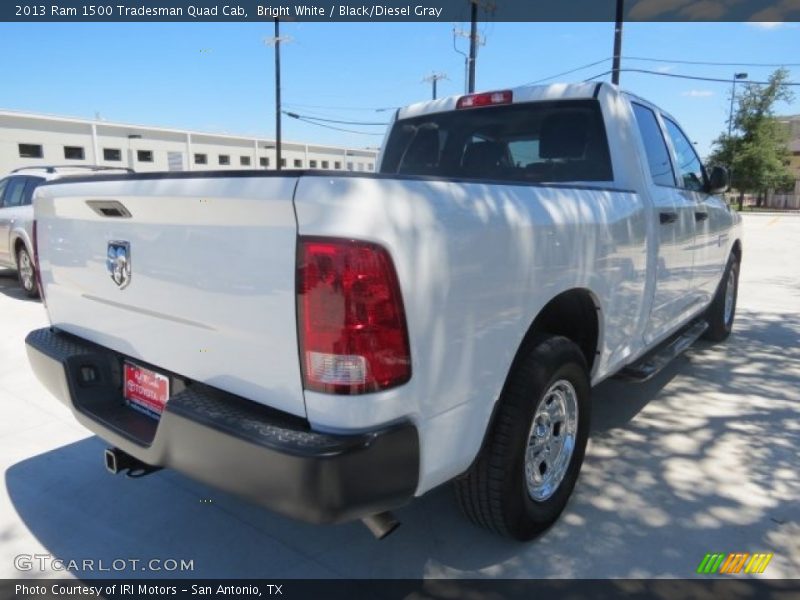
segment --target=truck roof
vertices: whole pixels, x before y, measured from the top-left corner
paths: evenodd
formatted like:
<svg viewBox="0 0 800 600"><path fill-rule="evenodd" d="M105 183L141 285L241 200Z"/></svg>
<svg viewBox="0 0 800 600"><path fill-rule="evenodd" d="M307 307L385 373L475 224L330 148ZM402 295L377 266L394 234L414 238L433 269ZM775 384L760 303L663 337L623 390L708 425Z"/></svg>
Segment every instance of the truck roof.
<svg viewBox="0 0 800 600"><path fill-rule="evenodd" d="M532 85L509 88L501 88L497 90L488 90L489 93L496 91L510 91L512 95L512 104L527 102L548 100L581 99L596 98L603 87L610 91L618 92L618 87L606 82L590 82L576 83L557 83L545 85ZM422 115L455 110L459 99L466 95L460 94L429 101L416 103L399 109L397 113L397 119L403 119L417 117Z"/></svg>

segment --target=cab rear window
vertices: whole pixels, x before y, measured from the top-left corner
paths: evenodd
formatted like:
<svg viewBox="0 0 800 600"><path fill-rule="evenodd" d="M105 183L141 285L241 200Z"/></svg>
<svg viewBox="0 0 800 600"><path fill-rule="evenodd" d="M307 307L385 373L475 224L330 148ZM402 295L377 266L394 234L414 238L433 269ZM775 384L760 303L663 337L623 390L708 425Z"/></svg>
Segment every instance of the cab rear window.
<svg viewBox="0 0 800 600"><path fill-rule="evenodd" d="M395 123L388 139L381 167L381 173L540 183L551 182L612 181L613 175L606 134L599 104L596 100L540 102L459 110L400 120Z"/></svg>

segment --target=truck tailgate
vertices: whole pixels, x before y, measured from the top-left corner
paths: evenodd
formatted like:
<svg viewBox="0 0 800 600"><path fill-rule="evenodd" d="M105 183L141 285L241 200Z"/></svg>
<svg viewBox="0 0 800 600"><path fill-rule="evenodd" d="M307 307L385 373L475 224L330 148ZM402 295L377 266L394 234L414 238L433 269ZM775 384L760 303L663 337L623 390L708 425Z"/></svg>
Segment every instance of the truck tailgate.
<svg viewBox="0 0 800 600"><path fill-rule="evenodd" d="M40 187L35 200L39 256L45 299L53 326L152 365L296 415L306 416L298 357L295 312L295 258L297 229L292 199L297 177L236 174L229 176L195 175L165 178L150 176L76 181ZM109 252L127 254L131 275L113 277L108 262Z"/></svg>

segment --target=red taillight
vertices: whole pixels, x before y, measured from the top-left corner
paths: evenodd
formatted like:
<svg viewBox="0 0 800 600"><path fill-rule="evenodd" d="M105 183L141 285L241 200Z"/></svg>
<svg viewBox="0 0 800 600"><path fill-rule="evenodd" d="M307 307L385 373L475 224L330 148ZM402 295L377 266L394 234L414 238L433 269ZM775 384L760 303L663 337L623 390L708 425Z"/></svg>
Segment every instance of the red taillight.
<svg viewBox="0 0 800 600"><path fill-rule="evenodd" d="M31 239L32 246L34 267L34 271L38 289L39 290L39 294L43 304L45 303L45 298L44 289L42 283L39 261L37 226L37 222L34 218L32 225L32 241Z"/></svg>
<svg viewBox="0 0 800 600"><path fill-rule="evenodd" d="M456 106L457 109L472 108L498 105L511 104L513 99L513 93L509 90L502 91L488 92L463 96L458 99Z"/></svg>
<svg viewBox="0 0 800 600"><path fill-rule="evenodd" d="M403 384L411 378L411 363L405 315L397 277L391 257L385 249L369 242L326 238L300 238L297 263L297 300L299 340L304 383L305 389L338 394L353 394L375 392Z"/></svg>

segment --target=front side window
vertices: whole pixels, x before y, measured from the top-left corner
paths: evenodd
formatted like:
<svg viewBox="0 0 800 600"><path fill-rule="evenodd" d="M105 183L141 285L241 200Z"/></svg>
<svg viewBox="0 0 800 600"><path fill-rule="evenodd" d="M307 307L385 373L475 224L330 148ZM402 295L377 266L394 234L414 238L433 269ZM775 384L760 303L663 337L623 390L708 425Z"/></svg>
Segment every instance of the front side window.
<svg viewBox="0 0 800 600"><path fill-rule="evenodd" d="M693 191L705 191L705 175L703 167L693 145L681 130L678 125L668 118L664 117L667 132L672 143L676 158L676 168L679 178L680 187Z"/></svg>
<svg viewBox="0 0 800 600"><path fill-rule="evenodd" d="M668 148L655 114L651 109L636 103L632 103L635 119L644 147L650 173L654 184L672 187L676 185Z"/></svg>
<svg viewBox="0 0 800 600"><path fill-rule="evenodd" d="M553 102L537 102L457 110L400 120L395 123L389 137L380 169L381 173L421 175L528 182L612 181L613 174L600 105L596 100L566 100Z"/></svg>

